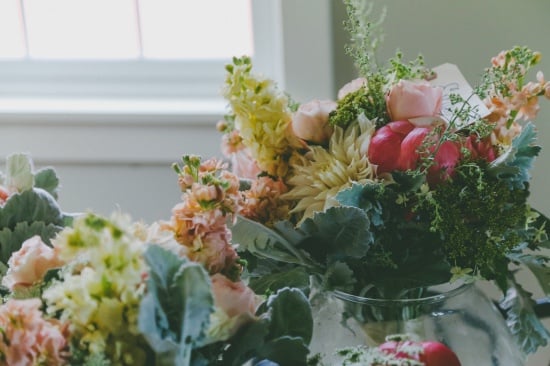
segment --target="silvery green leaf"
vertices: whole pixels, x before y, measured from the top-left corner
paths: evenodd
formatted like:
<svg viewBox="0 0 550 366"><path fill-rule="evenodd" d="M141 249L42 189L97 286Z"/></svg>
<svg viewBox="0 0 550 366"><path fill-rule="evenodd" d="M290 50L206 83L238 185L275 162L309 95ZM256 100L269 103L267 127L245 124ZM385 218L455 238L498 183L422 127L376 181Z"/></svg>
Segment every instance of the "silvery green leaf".
<svg viewBox="0 0 550 366"><path fill-rule="evenodd" d="M550 268L549 264L550 260L548 256L533 254L513 253L508 256L511 260L519 262L523 264L532 272L543 291L547 296L550 296Z"/></svg>
<svg viewBox="0 0 550 366"><path fill-rule="evenodd" d="M34 186L38 188L42 188L49 193L56 199L58 198L58 192L59 180L54 169L50 168L44 168L35 173L35 181Z"/></svg>
<svg viewBox="0 0 550 366"><path fill-rule="evenodd" d="M514 139L510 148L490 164L489 170L493 175L502 180L508 181L511 188L525 189L525 183L530 180L530 175L529 171L532 167L534 159L540 151L542 147L534 145L536 140L536 131L532 123L527 123L523 128L521 134Z"/></svg>
<svg viewBox="0 0 550 366"><path fill-rule="evenodd" d="M31 223L22 222L17 223L13 228L4 227L0 232L0 262L7 264L8 261L12 254L20 249L23 242L28 239L36 235L40 236L43 242L50 245L50 241L62 228L53 224L47 224L40 221L36 221Z"/></svg>
<svg viewBox="0 0 550 366"><path fill-rule="evenodd" d="M15 225L21 222L26 222L31 223L37 221L60 226L63 226L63 215L58 204L52 196L47 192L39 188L32 189L11 195L4 206L0 208L0 228L8 227L13 229Z"/></svg>
<svg viewBox="0 0 550 366"><path fill-rule="evenodd" d="M231 228L233 238L233 242L238 244L238 251L246 251L258 257L288 263L310 266L314 266L314 263L299 249L295 247L294 243L292 243L286 238L293 237L300 237L301 234L292 232L296 230L291 226L283 225L277 227L285 232L282 234L273 229L267 227L258 222L239 216L236 222Z"/></svg>
<svg viewBox="0 0 550 366"><path fill-rule="evenodd" d="M313 218L309 218L304 221L299 229L310 236L307 243L313 257L316 253L325 254L330 260L338 260L345 257L360 258L364 257L373 241L373 236L370 230L370 222L365 212L361 209L354 207L346 206L344 207L333 207L323 212L315 214Z"/></svg>
<svg viewBox="0 0 550 366"><path fill-rule="evenodd" d="M521 349L526 354L530 354L536 352L539 347L545 347L550 339L550 334L540 320L536 315L534 310L535 302L532 298L532 294L521 287L513 278L509 278L509 288L506 293L504 298L500 302L500 306L506 311L507 317L507 324Z"/></svg>
<svg viewBox="0 0 550 366"><path fill-rule="evenodd" d="M200 346L209 322L210 315L213 310L213 298L211 293L209 275L200 264L191 262L155 245L150 245L145 252L145 259L150 268L147 284L147 292L140 305L138 320L138 328L156 354L156 365L161 366L186 366L190 364L192 350Z"/></svg>
<svg viewBox="0 0 550 366"><path fill-rule="evenodd" d="M24 154L13 154L8 157L6 163L6 185L10 190L14 190L18 192L21 192L32 189L34 185L34 178L32 161L28 155Z"/></svg>

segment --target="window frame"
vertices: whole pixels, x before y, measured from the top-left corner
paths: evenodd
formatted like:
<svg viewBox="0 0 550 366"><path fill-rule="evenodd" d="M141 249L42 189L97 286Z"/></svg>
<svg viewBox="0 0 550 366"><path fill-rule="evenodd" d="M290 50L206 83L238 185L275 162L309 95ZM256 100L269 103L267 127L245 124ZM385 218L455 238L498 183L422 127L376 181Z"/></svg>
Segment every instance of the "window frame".
<svg viewBox="0 0 550 366"><path fill-rule="evenodd" d="M120 61L115 64L102 62L53 62L27 63L5 62L0 66L0 123L5 143L0 145L0 154L5 156L15 151L29 151L37 161L59 165L67 162L84 161L88 164L119 160L126 163L159 163L173 160L182 146L172 146L161 141L172 141L176 133L199 136L208 139L205 131L215 131L215 124L227 112L226 103L220 95L225 73L224 65L229 59L218 62L199 62L199 71L177 61L135 62ZM331 0L253 0L254 70L274 80L297 101L304 102L313 98L329 98L333 95ZM154 134L154 157L137 142L128 138L129 134L139 134L140 129L147 129L145 136ZM90 129L98 136L109 136L109 143L104 143L101 150L79 150L78 146L88 144ZM204 141L189 137L189 149L206 154L214 147L205 147ZM219 149L217 140L207 143Z"/></svg>

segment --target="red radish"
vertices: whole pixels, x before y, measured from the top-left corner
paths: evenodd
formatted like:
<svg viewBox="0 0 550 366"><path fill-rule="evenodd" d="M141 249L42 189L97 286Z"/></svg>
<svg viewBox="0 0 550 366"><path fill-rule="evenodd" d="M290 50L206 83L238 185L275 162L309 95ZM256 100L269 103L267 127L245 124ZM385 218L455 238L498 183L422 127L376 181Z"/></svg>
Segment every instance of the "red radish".
<svg viewBox="0 0 550 366"><path fill-rule="evenodd" d="M443 344L438 342L432 341L426 341L421 344L424 352L419 359L427 365L425 366L459 366L461 365L459 360L455 353L449 348Z"/></svg>
<svg viewBox="0 0 550 366"><path fill-rule="evenodd" d="M380 345L378 348L385 353L394 355L396 358L414 360L422 362L427 366L462 366L456 354L452 350L442 343L434 341L415 342L407 340L403 341L388 341Z"/></svg>

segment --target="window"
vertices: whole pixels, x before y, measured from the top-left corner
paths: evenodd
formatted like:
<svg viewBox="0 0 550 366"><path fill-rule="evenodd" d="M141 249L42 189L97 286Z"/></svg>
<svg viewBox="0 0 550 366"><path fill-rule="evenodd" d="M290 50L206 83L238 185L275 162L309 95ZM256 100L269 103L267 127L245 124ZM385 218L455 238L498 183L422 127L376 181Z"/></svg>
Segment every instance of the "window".
<svg viewBox="0 0 550 366"><path fill-rule="evenodd" d="M82 107L84 100L90 108L94 99L143 99L168 102L172 99L217 99L224 72L223 65L229 61L232 55L254 54L251 0L46 0L1 0L0 5L0 97L9 98L11 103L4 103L4 108L16 109L32 99L31 108L55 104L55 100L62 100L65 107L68 100Z"/></svg>
<svg viewBox="0 0 550 366"><path fill-rule="evenodd" d="M252 25L250 0L116 0L3 0L0 5L0 58L59 59L205 59L219 59L228 58L235 54L252 54Z"/></svg>

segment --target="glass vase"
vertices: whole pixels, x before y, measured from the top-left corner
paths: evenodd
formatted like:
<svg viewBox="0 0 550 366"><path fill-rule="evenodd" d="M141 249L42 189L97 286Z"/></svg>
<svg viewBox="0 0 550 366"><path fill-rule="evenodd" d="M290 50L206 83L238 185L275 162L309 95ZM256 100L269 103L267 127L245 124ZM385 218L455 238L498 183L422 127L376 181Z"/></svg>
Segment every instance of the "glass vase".
<svg viewBox="0 0 550 366"><path fill-rule="evenodd" d="M360 297L336 291L316 294L312 298L314 322L313 337L310 348L312 355L320 355L321 365L336 365L341 364L335 350L358 345L376 346L384 342L388 335L403 334L416 341L430 340L444 343L456 353L463 366L519 366L525 364L525 357L519 349L508 328L502 315L492 301L474 285L468 284L451 289L445 288L431 288L426 296L420 297L394 300Z"/></svg>

